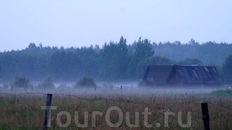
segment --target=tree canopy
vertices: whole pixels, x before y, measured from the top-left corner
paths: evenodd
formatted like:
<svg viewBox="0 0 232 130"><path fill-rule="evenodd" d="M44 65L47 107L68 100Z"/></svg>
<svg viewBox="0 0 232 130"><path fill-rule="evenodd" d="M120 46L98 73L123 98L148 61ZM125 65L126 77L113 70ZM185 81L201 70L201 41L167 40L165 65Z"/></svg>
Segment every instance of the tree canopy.
<svg viewBox="0 0 232 130"><path fill-rule="evenodd" d="M140 38L131 44L127 43L127 39L122 36L118 41L113 41L106 43L101 47L97 45L88 47L82 47L78 48L72 47L68 48L60 47L51 47L40 44L38 46L34 43L30 43L26 49L14 51L0 52L0 82L7 81L12 81L16 77L24 75L31 80L38 81L43 81L45 77L51 76L54 81L73 81L84 76L89 76L97 80L109 81L128 80L137 80L142 78L145 72L146 68L149 64L163 65L182 64L212 65L221 66L223 65L223 69L226 76L229 76L230 70L230 64L231 58L225 58L232 53L232 44L222 43L208 42L200 44L193 39L190 40L189 43L182 43L178 41L175 42L153 43L148 39L144 39Z"/></svg>

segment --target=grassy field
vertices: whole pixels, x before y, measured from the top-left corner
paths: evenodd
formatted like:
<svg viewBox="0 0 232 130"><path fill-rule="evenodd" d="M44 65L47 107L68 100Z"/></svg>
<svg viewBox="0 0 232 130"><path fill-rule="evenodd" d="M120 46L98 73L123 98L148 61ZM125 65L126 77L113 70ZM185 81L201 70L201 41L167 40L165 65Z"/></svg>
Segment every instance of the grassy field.
<svg viewBox="0 0 232 130"><path fill-rule="evenodd" d="M64 129L70 130L77 129L93 129L98 130L121 129L144 129L179 130L183 129L196 130L203 130L203 125L201 109L201 102L208 102L210 121L210 126L212 130L232 130L232 97L231 90L220 90L212 92L197 92L181 91L177 92L171 91L158 91L158 89L138 89L134 88L126 91L118 89L92 90L84 90L72 89L69 93L68 91L26 92L22 92L1 91L0 100L0 130L36 130L42 128L44 117L44 111L40 108L46 104L46 93L53 93L52 106L56 106L56 110L52 110L51 115L51 127L48 129L57 129L55 130ZM123 119L120 125L115 128L110 127L106 120L108 110L114 106L118 108L122 111L123 118L120 117L118 111L112 110L109 117L112 124L116 123L121 119ZM181 127L178 122L178 112L182 114L182 123L187 125L187 113L191 111L191 125L186 128ZM75 123L75 117L78 117L80 123L84 124L84 112L88 112L87 121L87 127L83 128L77 127ZM71 121L66 128L59 126L59 121L64 125L67 121L67 117L64 115L59 117L59 113L63 112L70 113ZM138 112L138 123L139 125L133 128L129 127L125 117L129 113L130 123L135 125L135 112ZM144 123L145 120L143 112L147 109L152 114L148 116L148 123L152 126L148 128ZM97 111L102 112L102 116L97 116L95 122L92 120L93 116L92 114ZM165 122L165 113L175 113L175 115L170 115L167 122ZM75 116L75 112L78 112L78 116ZM60 119L57 121L57 116Z"/></svg>

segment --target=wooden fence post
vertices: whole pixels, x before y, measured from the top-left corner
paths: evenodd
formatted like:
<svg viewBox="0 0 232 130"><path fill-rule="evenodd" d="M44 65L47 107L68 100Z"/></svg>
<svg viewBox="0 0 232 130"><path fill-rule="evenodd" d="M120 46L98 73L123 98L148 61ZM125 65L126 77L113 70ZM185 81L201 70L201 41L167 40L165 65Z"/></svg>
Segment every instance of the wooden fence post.
<svg viewBox="0 0 232 130"><path fill-rule="evenodd" d="M202 113L202 117L204 125L204 130L210 130L210 122L208 110L208 104L206 103L201 103Z"/></svg>
<svg viewBox="0 0 232 130"><path fill-rule="evenodd" d="M49 113L50 115L49 111L50 113L50 108L52 100L52 94L47 94L46 106L44 118L43 129L41 130L47 130L48 121Z"/></svg>

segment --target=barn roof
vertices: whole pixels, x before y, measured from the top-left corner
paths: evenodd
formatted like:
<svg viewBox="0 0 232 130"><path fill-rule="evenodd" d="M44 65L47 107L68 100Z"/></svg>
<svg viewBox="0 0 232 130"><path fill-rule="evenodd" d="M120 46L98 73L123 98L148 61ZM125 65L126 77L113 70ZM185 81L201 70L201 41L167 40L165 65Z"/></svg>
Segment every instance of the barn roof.
<svg viewBox="0 0 232 130"><path fill-rule="evenodd" d="M165 84L197 84L216 85L220 85L222 82L216 67L212 66L205 66L189 65L185 66L181 65L165 66L161 65L152 65L148 66L144 79L146 81L150 84L154 84L158 85Z"/></svg>
<svg viewBox="0 0 232 130"><path fill-rule="evenodd" d="M155 80L150 82L155 82L157 84L166 84L166 82L172 69L172 66L162 65L149 65L147 69L146 74L145 73L144 80L147 76L148 77L152 80Z"/></svg>

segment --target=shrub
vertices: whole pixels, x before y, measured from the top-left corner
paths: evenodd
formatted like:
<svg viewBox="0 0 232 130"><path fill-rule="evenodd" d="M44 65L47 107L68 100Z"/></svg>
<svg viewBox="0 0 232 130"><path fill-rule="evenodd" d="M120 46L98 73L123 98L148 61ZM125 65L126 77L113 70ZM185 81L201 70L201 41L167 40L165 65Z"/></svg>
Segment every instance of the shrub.
<svg viewBox="0 0 232 130"><path fill-rule="evenodd" d="M24 76L18 76L20 77L16 77L14 81L12 83L12 87L15 88L25 88L23 89L29 88L30 84L29 86L29 80Z"/></svg>
<svg viewBox="0 0 232 130"><path fill-rule="evenodd" d="M146 81L142 80L140 80L138 84L138 87L148 87L149 86Z"/></svg>
<svg viewBox="0 0 232 130"><path fill-rule="evenodd" d="M77 81L75 85L73 86L76 87L96 87L96 85L93 79L93 78L85 76L83 77Z"/></svg>
<svg viewBox="0 0 232 130"><path fill-rule="evenodd" d="M44 82L38 85L39 88L47 89L51 89L55 88L55 86L51 77L50 76L46 78Z"/></svg>

